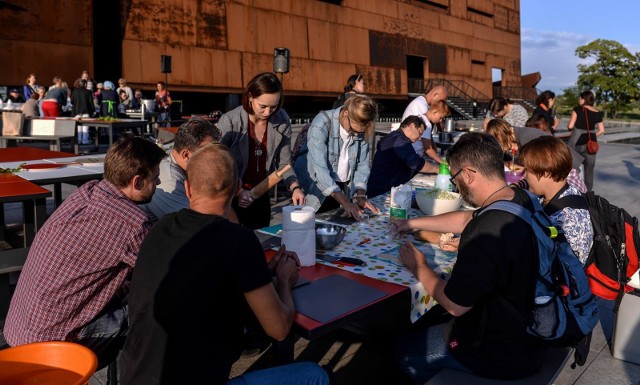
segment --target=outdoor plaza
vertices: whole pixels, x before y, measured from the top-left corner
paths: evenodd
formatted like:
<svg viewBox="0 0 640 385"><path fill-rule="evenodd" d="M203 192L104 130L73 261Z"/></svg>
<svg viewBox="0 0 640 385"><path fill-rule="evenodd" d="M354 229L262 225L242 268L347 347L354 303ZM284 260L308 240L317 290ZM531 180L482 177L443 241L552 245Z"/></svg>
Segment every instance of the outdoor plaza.
<svg viewBox="0 0 640 385"><path fill-rule="evenodd" d="M388 233L388 193L371 200L381 211L381 215L372 215L367 223L358 223L341 217L339 211L318 215L315 220L346 226L347 233L343 241L331 251L318 251L318 258L350 256L364 261L364 266L318 259L316 266L302 268L299 287L294 290L297 312L292 333L284 342L272 344L265 352L241 358L232 368L232 377L249 371L295 360L316 362L332 370L340 384L389 384L408 383L393 364L393 339L407 329L433 306L433 301L417 281L402 265L398 257L398 246L405 240L413 240L439 274L446 276L455 262L455 253L444 252L434 245L415 241L409 236L392 240ZM34 166L32 170L2 175L2 195L4 223L2 234L3 248L28 247L35 233L46 218L77 186L87 180L102 178L104 151L83 156L47 150L45 143L27 147L22 144L15 148L0 149L0 168L14 168L25 162ZM640 145L608 143L623 134L612 133L603 138L596 170L595 191L636 216L640 215L637 192L640 181ZM640 366L612 358L599 326L595 329L588 361L585 366L571 370L569 361L556 380L555 384L640 384ZM271 226L258 232L266 248L273 246L282 222L282 207L290 204L287 195L275 192ZM414 177L414 188L432 187L434 175ZM106 384L106 369L93 375L91 384ZM411 209L410 216L422 215L419 210ZM30 182L29 191L22 191L26 181Z"/></svg>

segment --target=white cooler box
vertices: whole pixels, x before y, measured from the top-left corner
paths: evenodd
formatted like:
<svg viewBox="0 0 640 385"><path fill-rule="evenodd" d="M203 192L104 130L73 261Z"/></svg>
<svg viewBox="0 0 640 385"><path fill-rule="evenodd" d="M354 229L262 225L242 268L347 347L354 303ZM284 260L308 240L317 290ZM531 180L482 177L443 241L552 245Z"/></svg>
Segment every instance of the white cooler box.
<svg viewBox="0 0 640 385"><path fill-rule="evenodd" d="M623 296L616 318L612 340L612 352L614 357L626 361L640 364L640 296L629 293ZM638 272L635 273L629 285L636 288L640 285L638 281Z"/></svg>
<svg viewBox="0 0 640 385"><path fill-rule="evenodd" d="M69 119L31 119L31 129L30 136L75 136L76 132L76 121Z"/></svg>

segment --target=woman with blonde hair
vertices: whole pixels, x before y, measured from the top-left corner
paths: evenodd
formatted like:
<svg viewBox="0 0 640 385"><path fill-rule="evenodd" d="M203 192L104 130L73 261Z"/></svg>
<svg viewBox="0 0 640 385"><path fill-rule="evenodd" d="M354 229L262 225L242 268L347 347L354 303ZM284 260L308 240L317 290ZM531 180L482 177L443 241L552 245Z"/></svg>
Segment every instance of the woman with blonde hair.
<svg viewBox="0 0 640 385"><path fill-rule="evenodd" d="M302 188L307 195L307 205L313 207L316 211L323 212L342 206L347 214L358 221L365 208L375 212L380 211L368 201L366 193L370 170L369 161L369 146L365 137L373 131L378 112L377 104L368 96L356 94L348 99L341 108L321 112L313 120L307 132L306 143L302 145L294 167Z"/></svg>

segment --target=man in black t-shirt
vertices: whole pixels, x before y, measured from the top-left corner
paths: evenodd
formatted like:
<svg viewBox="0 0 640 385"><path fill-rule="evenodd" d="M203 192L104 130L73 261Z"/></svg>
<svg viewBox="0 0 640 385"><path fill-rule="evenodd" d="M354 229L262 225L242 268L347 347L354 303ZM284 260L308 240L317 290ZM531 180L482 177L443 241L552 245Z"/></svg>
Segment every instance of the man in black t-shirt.
<svg viewBox="0 0 640 385"><path fill-rule="evenodd" d="M531 312L538 262L533 231L529 225L517 216L498 210L482 211L497 200L510 200L530 209L532 205L525 191L510 188L505 181L501 147L494 138L484 133L471 133L461 137L448 154L452 177L464 200L480 208L476 211L461 211L435 216L393 222L392 233L420 230L461 233L458 257L448 281L443 280L426 264L424 255L408 242L401 246L400 255L403 262L438 303L454 318L450 324L431 325L413 332L399 341L397 351L398 364L418 383L423 383L444 368L470 372L481 376L505 379L521 378L532 375L540 369L545 348L527 334L524 325L509 312L499 299L499 294L511 303L523 317Z"/></svg>
<svg viewBox="0 0 640 385"><path fill-rule="evenodd" d="M295 312L291 290L298 277L299 261L296 255L282 248L268 264L254 232L228 221L232 198L240 187L235 162L225 145L209 144L194 152L187 165L185 188L190 207L165 216L154 226L142 244L133 275L129 303L130 330L121 357L121 384L266 384L328 384L327 374L315 363L300 363L257 371L229 380L230 366L238 359L243 348L243 330L250 316L254 315L268 336L281 341L289 334ZM277 284L272 283L272 272L277 276Z"/></svg>

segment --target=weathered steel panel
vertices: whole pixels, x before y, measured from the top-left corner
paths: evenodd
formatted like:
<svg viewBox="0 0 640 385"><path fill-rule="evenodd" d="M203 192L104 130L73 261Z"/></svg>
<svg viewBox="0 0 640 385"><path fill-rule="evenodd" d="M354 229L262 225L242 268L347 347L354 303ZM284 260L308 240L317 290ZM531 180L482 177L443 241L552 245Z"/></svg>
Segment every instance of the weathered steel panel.
<svg viewBox="0 0 640 385"><path fill-rule="evenodd" d="M370 58L370 64L373 66L384 67L389 67L401 69L406 69L406 38L401 35L395 35L374 31L370 31L369 34Z"/></svg>
<svg viewBox="0 0 640 385"><path fill-rule="evenodd" d="M124 30L124 39L137 40L174 45L197 46L222 49L227 47L226 13L226 1L222 0L213 1L202 0L190 1L168 0L123 0L122 11Z"/></svg>

